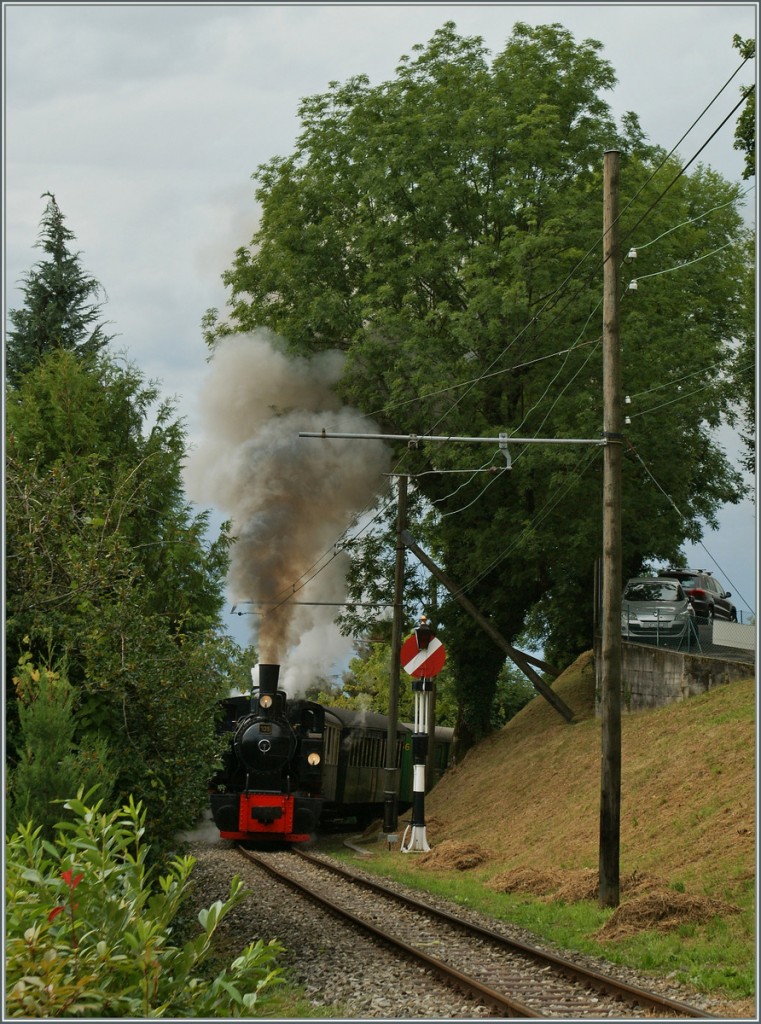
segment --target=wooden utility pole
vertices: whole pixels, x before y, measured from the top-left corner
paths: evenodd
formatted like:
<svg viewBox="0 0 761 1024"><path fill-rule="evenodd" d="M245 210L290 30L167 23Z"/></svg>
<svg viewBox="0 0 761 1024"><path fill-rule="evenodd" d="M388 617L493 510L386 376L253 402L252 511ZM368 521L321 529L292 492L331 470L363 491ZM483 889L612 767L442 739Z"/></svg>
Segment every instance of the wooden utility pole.
<svg viewBox="0 0 761 1024"><path fill-rule="evenodd" d="M397 745L398 706L399 700L401 635L402 631L405 548L401 535L406 529L407 501L407 475L399 475L397 479L398 492L396 544L395 579L391 647L391 660L384 798L384 832L389 835L396 831L398 822L397 799L398 790Z"/></svg>
<svg viewBox="0 0 761 1024"><path fill-rule="evenodd" d="M604 156L603 248L604 260L603 333L604 472L603 483L602 658L601 687L602 736L599 859L599 904L604 907L617 907L620 897L620 877L619 873L620 839L622 647L621 634L622 546L621 533L623 420L621 394L620 319L620 250L618 218L619 151L607 151Z"/></svg>

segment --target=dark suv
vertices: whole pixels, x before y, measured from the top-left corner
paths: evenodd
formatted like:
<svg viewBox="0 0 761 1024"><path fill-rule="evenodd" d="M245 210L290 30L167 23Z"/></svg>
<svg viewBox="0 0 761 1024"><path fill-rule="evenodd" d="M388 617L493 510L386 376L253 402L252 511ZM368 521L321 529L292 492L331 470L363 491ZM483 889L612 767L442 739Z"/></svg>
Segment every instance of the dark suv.
<svg viewBox="0 0 761 1024"><path fill-rule="evenodd" d="M678 579L692 604L697 617L710 620L719 619L737 622L736 608L730 600L731 596L711 574L705 570L667 569L658 571L658 576Z"/></svg>

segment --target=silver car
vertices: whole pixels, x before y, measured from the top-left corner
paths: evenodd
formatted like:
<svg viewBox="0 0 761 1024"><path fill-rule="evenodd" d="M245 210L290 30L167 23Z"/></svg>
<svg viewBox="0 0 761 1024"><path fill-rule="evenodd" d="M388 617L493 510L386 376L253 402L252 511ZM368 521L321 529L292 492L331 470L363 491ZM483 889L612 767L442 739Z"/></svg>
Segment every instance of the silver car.
<svg viewBox="0 0 761 1024"><path fill-rule="evenodd" d="M683 589L679 580L671 578L653 578L637 577L629 580L623 592L621 621L623 637L632 640L640 640L655 644L679 643L686 637L694 619L694 610Z"/></svg>

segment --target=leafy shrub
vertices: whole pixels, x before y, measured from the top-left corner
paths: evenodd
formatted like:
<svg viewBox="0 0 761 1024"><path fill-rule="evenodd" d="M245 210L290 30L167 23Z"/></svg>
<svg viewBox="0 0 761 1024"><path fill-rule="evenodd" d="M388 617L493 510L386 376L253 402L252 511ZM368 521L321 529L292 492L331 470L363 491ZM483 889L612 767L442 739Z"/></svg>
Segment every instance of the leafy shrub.
<svg viewBox="0 0 761 1024"><path fill-rule="evenodd" d="M8 772L7 820L11 828L31 818L39 825L45 838L52 839L60 811L57 805L80 786L85 790L96 787L99 795L105 799L110 795L113 783L105 741L95 741L88 745L75 743L74 693L66 674L65 665L59 665L57 670L43 664L35 668L30 651L25 651L19 661L13 682L16 689L20 732L23 744L18 764Z"/></svg>
<svg viewBox="0 0 761 1024"><path fill-rule="evenodd" d="M280 968L273 965L283 947L273 941L251 943L228 968L211 980L200 969L212 950L215 932L222 919L248 894L237 875L232 881L229 898L199 912L200 933L180 946L173 944L173 923L188 892L194 858L176 856L165 873L154 879L145 861L150 848L142 842L146 811L131 798L119 811L104 813L101 800L89 807L81 789L76 798L63 803L74 819L59 823L54 844L41 837L41 828L23 823L6 841L6 1012L12 1017L250 1017L265 988L280 981Z"/></svg>

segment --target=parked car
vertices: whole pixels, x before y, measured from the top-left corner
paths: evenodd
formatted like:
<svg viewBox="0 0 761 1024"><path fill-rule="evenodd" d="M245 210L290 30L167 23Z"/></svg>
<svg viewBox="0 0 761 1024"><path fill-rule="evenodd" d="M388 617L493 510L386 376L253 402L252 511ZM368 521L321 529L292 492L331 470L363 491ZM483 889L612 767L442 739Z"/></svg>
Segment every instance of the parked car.
<svg viewBox="0 0 761 1024"><path fill-rule="evenodd" d="M695 612L678 579L661 577L638 577L628 580L623 592L621 621L623 638L666 644L675 641L679 644L686 638L695 617Z"/></svg>
<svg viewBox="0 0 761 1024"><path fill-rule="evenodd" d="M675 569L659 570L658 576L678 579L695 610L696 616L703 619L713 620L714 618L737 622L737 610L730 600L731 592L725 591L722 585L706 570Z"/></svg>

